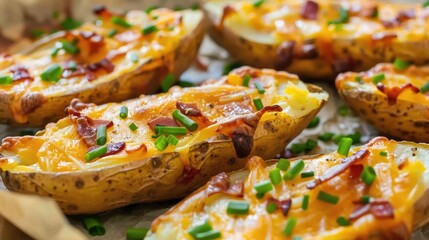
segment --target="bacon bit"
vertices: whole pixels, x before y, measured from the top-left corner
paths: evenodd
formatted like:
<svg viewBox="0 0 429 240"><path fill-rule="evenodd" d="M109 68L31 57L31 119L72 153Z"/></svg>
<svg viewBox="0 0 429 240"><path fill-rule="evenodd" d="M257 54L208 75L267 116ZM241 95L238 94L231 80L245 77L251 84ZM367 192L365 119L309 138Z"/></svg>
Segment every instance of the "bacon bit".
<svg viewBox="0 0 429 240"><path fill-rule="evenodd" d="M369 3L361 3L358 5L354 5L350 10L351 15L356 16L364 17L369 18L373 18L377 16L378 10L378 6L374 3L370 2L372 3L367 2Z"/></svg>
<svg viewBox="0 0 429 240"><path fill-rule="evenodd" d="M65 109L67 115L74 115L78 117L80 117L81 116L80 111L90 107L94 107L96 105L92 103L83 103L80 99L76 98L75 98L69 103L71 104L67 107Z"/></svg>
<svg viewBox="0 0 429 240"><path fill-rule="evenodd" d="M370 210L373 215L377 218L381 219L390 218L394 218L394 211L392 206L389 201L385 200L375 200L370 203Z"/></svg>
<svg viewBox="0 0 429 240"><path fill-rule="evenodd" d="M285 200L281 201L278 200L272 197L270 197L267 202L267 205L274 203L277 207L279 210L280 208L284 216L287 216L292 204L292 200L290 199Z"/></svg>
<svg viewBox="0 0 429 240"><path fill-rule="evenodd" d="M414 9L407 9L409 10L405 10L398 12L398 14L394 19L386 21L382 21L383 26L384 26L387 28L397 27L401 25L403 23L411 19L414 19L416 16Z"/></svg>
<svg viewBox="0 0 429 240"><path fill-rule="evenodd" d="M161 116L149 121L148 124L151 129L154 130L156 126L170 126L177 127L179 126L176 121L172 118L171 117Z"/></svg>
<svg viewBox="0 0 429 240"><path fill-rule="evenodd" d="M295 44L295 42L293 41L283 41L279 46L276 51L277 59L276 69L283 69L287 67L292 63L293 59L293 52Z"/></svg>
<svg viewBox="0 0 429 240"><path fill-rule="evenodd" d="M129 30L130 31L125 31L121 33L119 33L114 36L115 39L123 43L128 43L136 41L143 35L138 32L137 32Z"/></svg>
<svg viewBox="0 0 429 240"><path fill-rule="evenodd" d="M25 136L21 137L6 137L3 139L2 140L1 149L3 150L7 150L11 148L18 142L20 142L24 144L24 145L29 144L27 143L35 137L33 136Z"/></svg>
<svg viewBox="0 0 429 240"><path fill-rule="evenodd" d="M80 33L80 37L81 35L83 39L88 40L93 44L99 44L103 42L103 36L100 35L92 31L81 31Z"/></svg>
<svg viewBox="0 0 429 240"><path fill-rule="evenodd" d="M370 209L370 205L368 204L360 204L358 205L357 205L351 214L350 213L349 219L353 221L363 216L368 213Z"/></svg>
<svg viewBox="0 0 429 240"><path fill-rule="evenodd" d="M409 89L415 93L416 93L420 92L419 88L416 87L410 83L405 84L400 87L396 87L390 88L385 87L382 83L378 83L377 85L377 89L382 92L387 96L388 102L391 106L392 105L396 104L397 99L401 93L407 89Z"/></svg>
<svg viewBox="0 0 429 240"><path fill-rule="evenodd" d="M188 116L201 116L202 114L200 110L198 108L196 104L197 103L183 103L178 101L177 103L176 101L176 108L178 109L184 114Z"/></svg>
<svg viewBox="0 0 429 240"><path fill-rule="evenodd" d="M104 5L98 5L100 6L96 6L93 8L93 12L94 14L103 18L108 18L109 16L109 18L113 16L113 14L109 11L107 9Z"/></svg>
<svg viewBox="0 0 429 240"><path fill-rule="evenodd" d="M195 64L197 68L197 69L202 71L207 72L208 68L207 64L203 63L203 62L200 56L197 56L195 60Z"/></svg>
<svg viewBox="0 0 429 240"><path fill-rule="evenodd" d="M94 119L91 118L86 116L74 116L70 115L71 119L77 124L77 132L86 145L91 146L95 146L96 144L96 129L98 126L105 125L107 129L108 128L113 126L113 122L104 120Z"/></svg>
<svg viewBox="0 0 429 240"><path fill-rule="evenodd" d="M20 102L21 100L21 108L23 113L26 114L33 112L35 110L42 105L45 100L45 99L42 93L34 92L28 92L30 93L26 93L21 97Z"/></svg>
<svg viewBox="0 0 429 240"><path fill-rule="evenodd" d="M318 3L315 2L310 0L307 0L305 4L303 6L301 10L301 14L302 18L310 20L316 20L319 9L319 7Z"/></svg>
<svg viewBox="0 0 429 240"><path fill-rule="evenodd" d="M103 69L108 73L114 72L113 71L115 67L111 61L105 58L100 61L96 63L88 65L88 69L92 71L97 71L99 69Z"/></svg>
<svg viewBox="0 0 429 240"><path fill-rule="evenodd" d="M362 164L354 164L356 165L351 165L350 168L350 178L352 179L356 179L360 178L362 172L364 167L363 166Z"/></svg>
<svg viewBox="0 0 429 240"><path fill-rule="evenodd" d="M107 144L107 152L102 157L112 155L118 153L124 149L125 149L126 144L123 142L118 142L116 143L111 143Z"/></svg>
<svg viewBox="0 0 429 240"><path fill-rule="evenodd" d="M223 8L223 12L221 17L216 27L219 29L222 29L224 25L224 20L225 22L226 18L232 16L232 15L237 13L235 9L232 6L228 5Z"/></svg>
<svg viewBox="0 0 429 240"><path fill-rule="evenodd" d="M337 176L342 173L346 170L354 163L357 161L359 161L364 159L370 155L370 151L366 149L361 149L350 157L346 157L341 163L330 168L325 171L323 175L315 179L307 185L307 189L312 189L321 184Z"/></svg>
<svg viewBox="0 0 429 240"><path fill-rule="evenodd" d="M187 184L191 182L194 178L194 177L201 171L191 166L187 165L185 165L183 169L182 175L176 180L176 183L183 184Z"/></svg>
<svg viewBox="0 0 429 240"><path fill-rule="evenodd" d="M125 151L128 153L136 152L137 151L141 150L143 152L147 152L147 146L143 143L139 145L126 145L126 147Z"/></svg>
<svg viewBox="0 0 429 240"><path fill-rule="evenodd" d="M88 120L88 122L91 126L96 128L100 126L106 126L106 128L109 128L113 126L113 121L107 120L97 119L93 119L89 117L86 116L86 117Z"/></svg>
<svg viewBox="0 0 429 240"><path fill-rule="evenodd" d="M28 80L33 80L33 76L32 78L28 70L25 66L18 64L15 65L11 66L9 69L9 71L13 73L12 77L13 81Z"/></svg>
<svg viewBox="0 0 429 240"><path fill-rule="evenodd" d="M392 32L379 32L372 35L372 40L377 41L390 41L397 38L397 34Z"/></svg>
<svg viewBox="0 0 429 240"><path fill-rule="evenodd" d="M84 76L88 74L89 73L88 69L87 69L82 66L77 66L75 70L72 70L67 68L63 68L64 70L62 74L62 78L70 78L78 76Z"/></svg>
<svg viewBox="0 0 429 240"><path fill-rule="evenodd" d="M239 183L231 185L229 179L229 178L226 173L222 172L211 178L210 183L209 181L206 191L206 195L210 196L217 193L223 193L232 196L242 197L243 195L243 183Z"/></svg>

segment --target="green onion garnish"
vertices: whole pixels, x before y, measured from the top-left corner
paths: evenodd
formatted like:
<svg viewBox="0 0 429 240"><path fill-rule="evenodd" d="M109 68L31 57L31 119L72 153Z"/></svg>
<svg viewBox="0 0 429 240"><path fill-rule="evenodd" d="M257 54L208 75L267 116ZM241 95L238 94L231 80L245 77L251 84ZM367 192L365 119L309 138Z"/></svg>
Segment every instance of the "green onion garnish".
<svg viewBox="0 0 429 240"><path fill-rule="evenodd" d="M258 8L266 1L264 0L255 0L253 3L254 8Z"/></svg>
<svg viewBox="0 0 429 240"><path fill-rule="evenodd" d="M1 76L0 79L0 85L5 85L10 84L14 81L13 80L11 76Z"/></svg>
<svg viewBox="0 0 429 240"><path fill-rule="evenodd" d="M307 178L314 177L314 172L313 171L310 171L306 172L302 172L301 174L301 178Z"/></svg>
<svg viewBox="0 0 429 240"><path fill-rule="evenodd" d="M332 140L332 139L335 134L331 132L327 132L320 134L318 137L318 139L324 142L328 142L328 141Z"/></svg>
<svg viewBox="0 0 429 240"><path fill-rule="evenodd" d="M173 135L169 135L167 139L167 140L170 145L172 145L176 146L178 144L179 140L180 139L178 139Z"/></svg>
<svg viewBox="0 0 429 240"><path fill-rule="evenodd" d="M363 204L367 204L370 203L371 197L367 195L365 195L361 197L361 201Z"/></svg>
<svg viewBox="0 0 429 240"><path fill-rule="evenodd" d="M340 141L337 152L342 155L344 156L348 156L349 151L353 142L353 139L345 137L342 137Z"/></svg>
<svg viewBox="0 0 429 240"><path fill-rule="evenodd" d="M281 176L280 169L276 168L272 169L269 173L269 176L272 184L275 185L279 184L281 181Z"/></svg>
<svg viewBox="0 0 429 240"><path fill-rule="evenodd" d="M198 233L195 235L195 239L198 240L208 240L221 238L222 236L221 232L218 230L210 230L210 231Z"/></svg>
<svg viewBox="0 0 429 240"><path fill-rule="evenodd" d="M318 126L320 122L320 118L316 116L316 117L313 118L308 125L307 128L314 128Z"/></svg>
<svg viewBox="0 0 429 240"><path fill-rule="evenodd" d="M268 213L272 213L278 209L277 204L273 203L275 202L270 202L268 205L267 203L266 210Z"/></svg>
<svg viewBox="0 0 429 240"><path fill-rule="evenodd" d="M291 149L292 153L297 154L305 152L306 148L306 144L304 143L294 143L296 144L292 144Z"/></svg>
<svg viewBox="0 0 429 240"><path fill-rule="evenodd" d="M122 106L120 110L119 116L121 116L119 117L123 119L127 118L128 114L128 108L126 106Z"/></svg>
<svg viewBox="0 0 429 240"><path fill-rule="evenodd" d="M304 168L305 164L303 160L297 160L292 166L284 175L283 179L287 181L287 180L291 180L295 178Z"/></svg>
<svg viewBox="0 0 429 240"><path fill-rule="evenodd" d="M107 141L107 129L105 125L101 125L97 127L96 141L97 145L101 146L105 144Z"/></svg>
<svg viewBox="0 0 429 240"><path fill-rule="evenodd" d="M258 90L259 95L260 94L264 94L265 92L265 91L260 82L256 81L255 80L254 85Z"/></svg>
<svg viewBox="0 0 429 240"><path fill-rule="evenodd" d="M188 129L191 131L194 131L198 129L198 124L194 121L185 115L180 112L181 111L177 110L178 109L174 110L172 114L173 118L180 122L182 124Z"/></svg>
<svg viewBox="0 0 429 240"><path fill-rule="evenodd" d="M42 72L40 76L43 81L52 82L57 82L60 80L63 70L61 66L57 64L52 64Z"/></svg>
<svg viewBox="0 0 429 240"><path fill-rule="evenodd" d="M338 113L340 116L344 116L343 117L352 115L352 113L350 109L349 110L348 106L344 105L341 105L338 109Z"/></svg>
<svg viewBox="0 0 429 240"><path fill-rule="evenodd" d="M290 161L284 158L280 158L278 161L278 162L276 166L279 169L283 171L285 171L289 168L290 164Z"/></svg>
<svg viewBox="0 0 429 240"><path fill-rule="evenodd" d="M195 85L195 84L191 82L183 80L179 80L178 85L183 88L190 87L196 86Z"/></svg>
<svg viewBox="0 0 429 240"><path fill-rule="evenodd" d="M317 145L317 141L316 141L312 139L308 139L305 144L306 148L304 149L307 151L312 151Z"/></svg>
<svg viewBox="0 0 429 240"><path fill-rule="evenodd" d="M308 209L309 199L309 195L304 195L303 197L302 204L301 206L303 210L307 210Z"/></svg>
<svg viewBox="0 0 429 240"><path fill-rule="evenodd" d="M363 83L363 80L361 76L356 76L355 79L355 81L359 83Z"/></svg>
<svg viewBox="0 0 429 240"><path fill-rule="evenodd" d="M338 224L338 225L343 226L349 226L350 224L350 223L345 217L341 216L336 219L336 220Z"/></svg>
<svg viewBox="0 0 429 240"><path fill-rule="evenodd" d="M284 234L289 237L291 236L297 222L297 219L293 217L291 217L286 224L285 229L283 231Z"/></svg>
<svg viewBox="0 0 429 240"><path fill-rule="evenodd" d="M144 10L148 15L152 10L159 8L157 6L153 5L154 6L150 6Z"/></svg>
<svg viewBox="0 0 429 240"><path fill-rule="evenodd" d="M346 23L348 21L349 17L348 10L342 7L341 7L339 13L339 15L338 19L334 20L330 20L329 19L328 24L339 24Z"/></svg>
<svg viewBox="0 0 429 240"><path fill-rule="evenodd" d="M131 228L127 229L127 240L143 240L146 235L148 231L148 229L146 228Z"/></svg>
<svg viewBox="0 0 429 240"><path fill-rule="evenodd" d="M173 74L170 73L167 75L166 76L161 83L161 88L163 92L167 92L171 87L174 83L174 78Z"/></svg>
<svg viewBox="0 0 429 240"><path fill-rule="evenodd" d="M176 28L173 26L169 26L168 29L170 31L172 31Z"/></svg>
<svg viewBox="0 0 429 240"><path fill-rule="evenodd" d="M375 75L374 75L372 79L372 82L375 84L377 84L383 81L384 79L385 81L385 75L384 73L380 73Z"/></svg>
<svg viewBox="0 0 429 240"><path fill-rule="evenodd" d="M159 136L155 141L154 144L156 148L160 151L162 151L166 149L168 145L168 141L166 137L163 135Z"/></svg>
<svg viewBox="0 0 429 240"><path fill-rule="evenodd" d="M61 48L56 46L53 47L55 48L52 48L50 55L53 57L57 56L59 51L61 50Z"/></svg>
<svg viewBox="0 0 429 240"><path fill-rule="evenodd" d="M131 131L135 131L139 128L133 123L132 122L129 126L129 127Z"/></svg>
<svg viewBox="0 0 429 240"><path fill-rule="evenodd" d="M118 32L118 30L116 29L112 29L108 31L107 35L108 37L112 37L116 35Z"/></svg>
<svg viewBox="0 0 429 240"><path fill-rule="evenodd" d="M74 44L64 40L62 42L61 40L62 49L64 49L64 51L70 54L77 54L79 52L79 48Z"/></svg>
<svg viewBox="0 0 429 240"><path fill-rule="evenodd" d="M71 30L76 28L82 25L82 22L80 21L74 20L73 18L67 17L65 20L60 23L61 27L66 30Z"/></svg>
<svg viewBox="0 0 429 240"><path fill-rule="evenodd" d="M131 51L132 52L128 52L126 56L127 59L133 63L138 63L139 59L138 55L135 52Z"/></svg>
<svg viewBox="0 0 429 240"><path fill-rule="evenodd" d="M270 180L267 180L260 182L254 185L254 188L258 194L264 194L272 190L273 188L273 187Z"/></svg>
<svg viewBox="0 0 429 240"><path fill-rule="evenodd" d="M233 215L243 215L248 214L249 210L249 203L245 201L229 201L227 207L227 213Z"/></svg>
<svg viewBox="0 0 429 240"><path fill-rule="evenodd" d="M85 154L85 160L88 162L107 153L107 146L105 145L90 151Z"/></svg>
<svg viewBox="0 0 429 240"><path fill-rule="evenodd" d="M253 99L253 104L254 102L255 107L258 111L262 109L263 109L264 106L260 98L256 98L258 99Z"/></svg>
<svg viewBox="0 0 429 240"><path fill-rule="evenodd" d="M399 70L403 70L407 68L412 64L399 58L396 58L394 61L393 65L395 69Z"/></svg>
<svg viewBox="0 0 429 240"><path fill-rule="evenodd" d="M129 23L125 20L116 16L114 16L111 18L111 22L119 26L126 28L129 28L133 25Z"/></svg>
<svg viewBox="0 0 429 240"><path fill-rule="evenodd" d="M365 184L370 185L373 183L376 177L376 173L373 167L371 166L365 166L361 174L361 179Z"/></svg>
<svg viewBox="0 0 429 240"><path fill-rule="evenodd" d="M380 156L387 157L388 153L384 151L381 151L379 154Z"/></svg>
<svg viewBox="0 0 429 240"><path fill-rule="evenodd" d="M251 76L248 74L246 74L243 78L243 86L248 87L249 87L249 83L251 79Z"/></svg>
<svg viewBox="0 0 429 240"><path fill-rule="evenodd" d="M31 36L34 38L39 38L45 34L46 32L44 30L40 29L32 29L30 32Z"/></svg>
<svg viewBox="0 0 429 240"><path fill-rule="evenodd" d="M143 35L147 35L152 33L158 31L158 29L156 25L150 24L152 25L149 25L143 28L142 31Z"/></svg>
<svg viewBox="0 0 429 240"><path fill-rule="evenodd" d="M429 6L429 0L425 0L422 5L424 8Z"/></svg>
<svg viewBox="0 0 429 240"><path fill-rule="evenodd" d="M86 229L91 236L101 236L105 234L105 229L103 225L97 218L91 217L86 217L83 219L83 223Z"/></svg>
<svg viewBox="0 0 429 240"><path fill-rule="evenodd" d="M207 232L211 230L212 230L212 226L210 224L208 220L206 220L203 224L199 225L196 226L188 230L188 232L191 236L195 238L197 233Z"/></svg>
<svg viewBox="0 0 429 240"><path fill-rule="evenodd" d="M326 202L332 204L337 204L339 200L339 197L335 196L323 191L320 191L317 196L317 198L318 200Z"/></svg>
<svg viewBox="0 0 429 240"><path fill-rule="evenodd" d="M429 82L425 83L421 88L420 91L423 93L425 93L429 91Z"/></svg>
<svg viewBox="0 0 429 240"><path fill-rule="evenodd" d="M35 132L31 129L22 129L24 130L20 131L20 136L33 135L35 135Z"/></svg>
<svg viewBox="0 0 429 240"><path fill-rule="evenodd" d="M155 133L158 135L171 135L169 134L176 135L186 135L187 131L185 127L166 126L161 126L159 125L155 127Z"/></svg>

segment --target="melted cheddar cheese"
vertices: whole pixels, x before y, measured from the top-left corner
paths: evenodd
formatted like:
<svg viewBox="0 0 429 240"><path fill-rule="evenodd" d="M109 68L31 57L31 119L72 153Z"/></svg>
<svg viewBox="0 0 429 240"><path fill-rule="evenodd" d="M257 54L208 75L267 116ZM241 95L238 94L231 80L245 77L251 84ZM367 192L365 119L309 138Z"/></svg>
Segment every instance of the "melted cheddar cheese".
<svg viewBox="0 0 429 240"><path fill-rule="evenodd" d="M352 150L349 156L362 149L370 150L368 156L358 160L356 164L374 167L376 174L375 180L371 185L367 185L360 180L352 177L350 168L338 174L333 178L310 190L306 185L315 178L303 178L299 175L292 180L284 181L277 185L262 198L256 198L255 184L269 180L269 172L277 166L272 161L267 164L260 158L254 157L249 160L247 169L229 174L229 179L231 183L243 182L244 197L235 197L221 192L208 196L207 191L207 185L158 218L152 225L151 232L146 239L194 239L188 234L189 229L202 224L207 221L211 224L212 228L220 231L223 239L366 239L371 237L382 238L384 233L397 229L396 233L402 232L396 236L410 238L413 227L419 223L413 221L414 208L416 202L423 196L429 185L428 173L429 159L429 146L405 142L400 143L380 137L372 140L369 144ZM340 226L335 220L341 216L347 218L357 206L356 202L364 195L368 195L373 199L382 199L390 202L393 208L393 218L375 218L371 213L364 214L356 220L350 221L350 226ZM316 178L321 176L330 168L340 164L345 157L335 152L303 159L305 166L302 172L313 171ZM280 200L292 199L291 207L286 217L279 209L270 214L266 211L267 201L271 197ZM248 214L237 216L226 214L227 205L230 200L247 201L250 205ZM339 198L338 204L332 204L320 200L316 197L321 190ZM283 231L287 222L291 218L298 219L291 236L287 237ZM302 204L304 194L309 196L308 208L303 211ZM383 156L382 152L386 152L388 156ZM298 161L294 160L291 165Z"/></svg>

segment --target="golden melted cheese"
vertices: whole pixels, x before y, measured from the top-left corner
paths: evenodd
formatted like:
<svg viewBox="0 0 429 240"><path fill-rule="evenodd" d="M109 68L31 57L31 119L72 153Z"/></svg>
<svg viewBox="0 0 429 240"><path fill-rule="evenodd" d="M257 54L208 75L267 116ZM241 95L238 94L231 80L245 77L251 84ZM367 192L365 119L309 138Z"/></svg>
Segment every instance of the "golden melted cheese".
<svg viewBox="0 0 429 240"><path fill-rule="evenodd" d="M350 169L315 188L309 191L306 186L313 178L302 179L299 175L294 179L289 181L283 181L277 185L261 199L256 198L255 184L265 180L269 180L269 171L275 168L275 164L266 165L262 159L255 157L249 160L247 170L237 172L230 174L230 182L244 181L244 197L241 198L219 193L207 197L203 188L190 196L168 212L155 220L148 239L193 239L187 232L190 228L201 224L208 220L214 229L221 231L223 239L291 239L298 236L304 239L365 239L370 235L379 231L390 230L405 225L410 235L413 225L413 207L427 189L429 183L427 166L429 166L429 149L427 145L420 145L412 143L400 143L384 138L377 138L361 148L366 148L370 151L370 155L359 163L372 166L376 172L376 178L373 184L368 187L359 180L350 178ZM394 208L394 219L377 219L371 214L367 214L352 222L350 226L344 227L338 225L336 219L341 216L347 218L356 206L353 201L359 200L362 195L368 195L374 198L388 200ZM314 171L316 177L322 175L327 169L340 163L344 157L335 152L308 159L304 159L305 165L304 171ZM266 211L267 198L272 197L281 200L292 199L292 205L288 215L284 216L279 209L271 214ZM231 200L244 200L250 203L249 214L236 217L226 214L227 203ZM339 204L330 204L317 199L317 195L320 190L339 197ZM283 233L286 223L291 217L297 218L297 223L293 230L293 236L287 238ZM301 208L303 195L309 195L309 203L307 211ZM379 155L381 151L388 152L387 157ZM349 156L360 149L356 148L351 151Z"/></svg>

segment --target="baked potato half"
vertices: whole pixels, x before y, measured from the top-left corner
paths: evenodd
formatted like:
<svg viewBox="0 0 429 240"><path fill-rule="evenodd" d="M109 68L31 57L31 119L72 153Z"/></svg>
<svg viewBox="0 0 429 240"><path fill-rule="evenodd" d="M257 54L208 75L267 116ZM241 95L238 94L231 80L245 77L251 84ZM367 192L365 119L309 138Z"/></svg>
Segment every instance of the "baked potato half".
<svg viewBox="0 0 429 240"><path fill-rule="evenodd" d="M232 56L242 63L250 66L279 69L295 73L304 78L325 79L334 80L337 73L347 71L360 71L367 70L378 63L389 62L398 57L420 64L429 61L429 52L425 51L429 39L424 30L428 28L427 18L428 9L416 4L403 4L385 3L377 1L356 1L312 0L278 1L274 0L258 1L203 0L203 8L208 14L211 24L209 31L213 40L229 51Z"/></svg>
<svg viewBox="0 0 429 240"><path fill-rule="evenodd" d="M3 54L0 58L0 123L40 127L50 122L58 120L65 116L63 111L73 98L78 98L82 100L99 104L117 101L123 101L144 94L153 93L158 90L162 81L166 76L176 78L189 67L197 53L205 31L205 19L202 11L196 10L173 11L165 8L152 10L149 14L142 11L130 11L124 16L114 15L104 8L93 9L98 18L95 24L85 24L75 30L61 32L51 35L36 42L28 49L20 53L12 55Z"/></svg>
<svg viewBox="0 0 429 240"><path fill-rule="evenodd" d="M340 74L336 80L336 86L339 93L349 106L357 112L361 117L365 119L383 133L401 140L407 140L421 142L429 142L429 100L427 96L429 89L429 67L426 66L422 67L410 66L401 60L397 60L395 64L380 64L368 71L359 73L351 72Z"/></svg>
<svg viewBox="0 0 429 240"><path fill-rule="evenodd" d="M411 239L411 231L428 221L427 215L429 187L428 171L429 167L429 145L410 142L398 142L379 136L363 146L352 149L347 158L337 152L288 160L272 160L265 162L259 157L250 158L245 169L227 174L221 173L215 176L204 186L158 218L152 223L151 231L145 239L313 239Z"/></svg>
<svg viewBox="0 0 429 240"><path fill-rule="evenodd" d="M230 171L243 168L247 156L257 155L267 158L273 157L304 129L327 100L328 94L317 86L304 84L295 75L269 70L261 70L243 67L218 80L199 87L187 88L174 87L164 94L144 96L121 103L113 103L97 106L74 100L67 109L69 116L46 126L45 130L34 136L10 137L3 140L0 151L3 157L0 166L4 183L9 190L46 196L55 199L66 214L96 213L138 202L153 202L181 197L205 183L211 177L222 171Z"/></svg>

